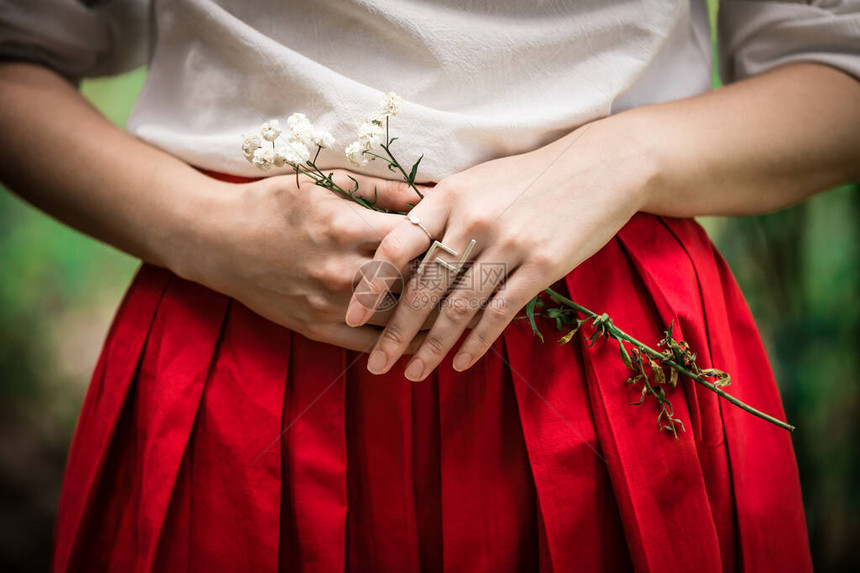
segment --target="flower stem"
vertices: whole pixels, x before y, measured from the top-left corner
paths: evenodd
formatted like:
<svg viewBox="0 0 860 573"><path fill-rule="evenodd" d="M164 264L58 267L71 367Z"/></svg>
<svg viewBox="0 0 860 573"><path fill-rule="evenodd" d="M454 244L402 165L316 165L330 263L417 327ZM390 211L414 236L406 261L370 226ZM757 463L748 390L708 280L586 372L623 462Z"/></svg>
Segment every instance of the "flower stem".
<svg viewBox="0 0 860 573"><path fill-rule="evenodd" d="M392 141L389 136L389 117L386 117L386 123L385 127L386 133L386 143L379 146L386 151L388 158L379 158L388 160L390 165L398 169L411 189L413 189L420 199L424 199L424 196L418 189L398 161L390 151L389 147Z"/></svg>
<svg viewBox="0 0 860 573"><path fill-rule="evenodd" d="M313 160L307 162L307 167L302 164L291 164L298 175L300 173L306 175L314 180L315 184L340 194L357 203L366 208L379 212L386 212L386 210L377 207L365 199L357 196L352 192L347 191L332 181L330 177L325 175L315 164Z"/></svg>
<svg viewBox="0 0 860 573"><path fill-rule="evenodd" d="M734 405L751 414L789 431L793 431L796 427L760 411L752 407L708 381L700 374L692 372L660 352L646 345L618 328L613 323L609 322L604 325L611 336L622 339L637 348L642 352L672 368L681 374L693 380ZM574 309L577 312L591 319L597 319L600 315L576 303L570 299L548 288L544 289L554 301Z"/></svg>

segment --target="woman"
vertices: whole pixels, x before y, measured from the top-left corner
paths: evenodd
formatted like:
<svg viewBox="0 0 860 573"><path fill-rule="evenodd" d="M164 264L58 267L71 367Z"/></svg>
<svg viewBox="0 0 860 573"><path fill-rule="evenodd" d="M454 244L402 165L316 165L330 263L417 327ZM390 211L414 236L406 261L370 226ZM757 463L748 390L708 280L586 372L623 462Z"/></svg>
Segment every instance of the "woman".
<svg viewBox="0 0 860 573"><path fill-rule="evenodd" d="M728 2L721 6L722 62L730 86L710 93L710 50L705 2L418 3L227 1L157 2L148 14L133 2L103 2L94 7L41 0L2 10L2 180L29 201L72 226L145 260L114 321L82 411L69 457L57 524L54 571L333 571L810 570L796 466L788 434L685 383L669 395L686 430L672 440L623 383L628 374L612 345L540 343L527 324L511 321L528 300L549 285L613 319L632 335L655 345L670 322L699 355L699 363L731 372L733 395L778 416L781 404L756 330L732 276L692 217L707 214L751 214L775 210L858 176L860 137L860 7L855 3ZM237 136L267 118L301 111L344 142L386 89L398 92L408 102L392 126L401 158L424 156L417 178L429 188L409 218L366 210L283 172L261 180L240 155ZM418 287L409 281L395 310L381 313L351 300L353 277L371 259L405 269L434 239L460 254L473 238L472 269L498 263L507 267L503 290L498 280ZM125 69L146 60L150 71L126 134L111 126L64 80ZM356 177L366 198L376 188L386 208L405 211L414 196L376 161ZM347 168L346 158L333 150L320 156L325 168ZM369 276L360 284L378 293L382 282ZM431 304L448 294L436 318ZM546 335L553 323L537 319Z"/></svg>

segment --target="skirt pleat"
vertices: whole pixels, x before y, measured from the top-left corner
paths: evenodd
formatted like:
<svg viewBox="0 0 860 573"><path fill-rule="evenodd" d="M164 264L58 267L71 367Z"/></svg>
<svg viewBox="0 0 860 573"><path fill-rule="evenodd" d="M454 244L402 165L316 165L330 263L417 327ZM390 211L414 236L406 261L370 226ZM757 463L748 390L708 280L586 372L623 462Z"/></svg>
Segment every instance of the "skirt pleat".
<svg viewBox="0 0 860 573"><path fill-rule="evenodd" d="M404 379L405 357L384 377L368 374L365 355L313 341L263 319L232 299L145 264L130 288L108 336L81 413L69 457L57 524L54 571L156 572L531 571L668 571L811 570L796 466L788 434L737 409L685 379L666 393L685 428L676 438L659 428L654 400L634 407L640 392L624 383L629 376L615 343L601 341L590 347L581 337L559 346L553 321L537 318L545 343L534 336L528 321L515 320L482 360L464 374L453 371L448 358L427 381L415 384ZM724 262L696 222L637 215L600 251L552 287L596 311L610 313L616 325L649 345L656 345L671 322L676 338L690 341L701 367L716 366L732 373L732 394L772 414L783 415L779 396L752 318Z"/></svg>
<svg viewBox="0 0 860 573"><path fill-rule="evenodd" d="M439 382L443 539L444 571L519 571L531 569L537 561L537 540L535 492L507 362L496 344L486 358L466 373L457 373L447 361L436 373Z"/></svg>
<svg viewBox="0 0 860 573"><path fill-rule="evenodd" d="M280 559L284 571L343 571L346 556L347 494L347 461L345 415L346 409L345 379L348 368L343 349L316 343L294 333L291 337L289 374L286 381L288 399L285 404L281 430L271 437L278 438L282 448L282 491L265 492L265 495L282 496L282 525L285 529ZM241 565L241 555L234 560ZM253 379L246 379L246 383L253 384Z"/></svg>
<svg viewBox="0 0 860 573"><path fill-rule="evenodd" d="M260 323L259 318L241 305L230 305L230 312L224 325L217 356L200 402L194 432L188 447L191 494L191 512L189 561L193 570L205 568L212 563L229 563L238 555L248 556L241 566L249 571L278 571L280 511L281 457L280 444L275 440L281 429L285 385L289 362L289 332L269 322Z"/></svg>
<svg viewBox="0 0 860 573"><path fill-rule="evenodd" d="M417 510L415 501L412 410L413 402L412 385L402 383L402 364L398 363L390 376L376 377L366 370L366 357L356 353L348 353L350 363L354 363L347 376L346 415L348 512L347 527L340 533L346 537L348 549L348 569L352 571L419 571L420 559L417 537L418 533Z"/></svg>
<svg viewBox="0 0 860 573"><path fill-rule="evenodd" d="M539 571L624 571L630 569L628 553L612 488L591 411L579 349L574 345L561 346L554 342L554 327L546 320L539 325L547 340L541 343L524 320L509 326L503 338L503 354L491 352L496 358L502 356L516 396L518 416L527 450L529 467L536 489L537 509L540 515L544 546L538 548L543 558L539 563ZM562 283L556 289L564 294L567 290Z"/></svg>
<svg viewBox="0 0 860 573"><path fill-rule="evenodd" d="M85 570L76 563L99 563L104 559L103 550L97 550L89 540L103 533L109 535L118 518L109 519L99 518L99 514L107 510L104 500L96 500L99 490L105 492L116 491L118 502L129 489L131 478L118 480L113 473L102 481L113 442L119 442L128 433L128 429L117 432L121 415L130 408L125 402L133 402L133 394L130 390L157 309L171 274L160 272L139 273L117 312L95 370L78 420L67 463L68 469L62 486L55 533L52 567L55 571Z"/></svg>
<svg viewBox="0 0 860 573"><path fill-rule="evenodd" d="M602 445L614 492L622 513L625 534L635 569L643 571L717 571L721 569L721 550L698 457L695 434L685 394L690 389L686 381L680 382L679 392L668 392L677 417L688 431L679 431L677 440L661 430L657 420L658 409L651 397L640 406L630 406L641 398L638 388L629 387L623 382L632 374L620 359L617 344L599 343L582 351L587 383L599 441ZM620 241L616 239L578 268L578 275L567 280L572 297L586 307L608 312L618 326L651 347L656 347L667 325L673 322L676 336L681 337L688 333L674 316L661 317ZM636 247L658 251L665 248L661 240L647 236L637 237ZM683 276L687 268L676 266L676 276Z"/></svg>

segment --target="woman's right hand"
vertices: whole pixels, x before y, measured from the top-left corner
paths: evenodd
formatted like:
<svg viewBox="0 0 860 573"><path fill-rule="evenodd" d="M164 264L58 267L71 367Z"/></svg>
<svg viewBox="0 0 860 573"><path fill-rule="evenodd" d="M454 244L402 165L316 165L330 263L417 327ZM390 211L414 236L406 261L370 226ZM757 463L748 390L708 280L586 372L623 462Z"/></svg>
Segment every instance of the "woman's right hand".
<svg viewBox="0 0 860 573"><path fill-rule="evenodd" d="M392 310L376 314L370 325L358 329L347 326L344 319L356 274L364 263L370 262L380 242L395 226L404 222L403 215L374 212L316 185L308 178L300 176L300 187L294 175L283 175L241 184L215 182L223 196L206 218L188 249L177 250L179 259L168 265L179 275L231 296L258 314L314 340L365 352L375 343L381 331L373 325L385 325ZM362 197L372 199L374 186L378 191L379 205L389 210L408 211L407 202L415 203L419 198L402 183L340 171L335 171L335 182L348 189L353 186L347 175L357 179Z"/></svg>

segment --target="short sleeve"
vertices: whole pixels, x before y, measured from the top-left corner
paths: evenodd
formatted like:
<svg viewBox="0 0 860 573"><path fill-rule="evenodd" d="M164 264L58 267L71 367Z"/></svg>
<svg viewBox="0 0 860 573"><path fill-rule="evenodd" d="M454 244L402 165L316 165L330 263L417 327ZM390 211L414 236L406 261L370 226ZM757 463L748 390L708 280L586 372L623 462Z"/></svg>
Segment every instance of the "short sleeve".
<svg viewBox="0 0 860 573"><path fill-rule="evenodd" d="M719 3L719 16L718 20L721 74L725 83L760 74L785 64L799 62L815 62L832 66L860 79L860 0L814 0L807 2L780 0L724 0Z"/></svg>
<svg viewBox="0 0 860 573"><path fill-rule="evenodd" d="M43 64L72 80L115 74L130 70L147 62L149 51L149 0L110 0L85 3L80 0L0 0L0 59L28 61Z"/></svg>

